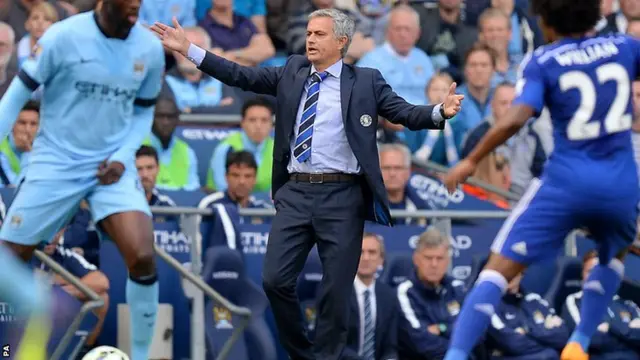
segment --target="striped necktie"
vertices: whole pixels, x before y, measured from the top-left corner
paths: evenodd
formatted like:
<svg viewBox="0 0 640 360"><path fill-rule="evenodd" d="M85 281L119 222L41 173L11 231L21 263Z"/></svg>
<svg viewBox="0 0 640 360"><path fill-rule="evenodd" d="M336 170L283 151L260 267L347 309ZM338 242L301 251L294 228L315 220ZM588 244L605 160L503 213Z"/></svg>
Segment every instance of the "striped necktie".
<svg viewBox="0 0 640 360"><path fill-rule="evenodd" d="M308 89L307 96L305 101L303 113L301 117L297 135L294 147L294 156L300 164L309 159L311 154L312 137L313 133L313 126L316 115L316 110L319 97L320 84L328 75L327 71L319 73L315 72L310 77L311 82Z"/></svg>
<svg viewBox="0 0 640 360"><path fill-rule="evenodd" d="M363 360L375 360L375 325L373 321L372 309L371 307L370 290L366 289L364 293L364 338L362 356Z"/></svg>

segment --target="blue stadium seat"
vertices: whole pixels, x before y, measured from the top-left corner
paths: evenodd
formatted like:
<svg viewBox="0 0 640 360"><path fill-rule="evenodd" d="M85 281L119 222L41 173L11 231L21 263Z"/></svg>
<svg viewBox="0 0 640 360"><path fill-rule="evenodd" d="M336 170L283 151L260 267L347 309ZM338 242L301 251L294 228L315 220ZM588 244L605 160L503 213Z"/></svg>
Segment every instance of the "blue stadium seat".
<svg viewBox="0 0 640 360"><path fill-rule="evenodd" d="M488 256L483 254L481 255L476 255L472 257L471 271L469 276L466 280L466 288L470 290L473 286L479 275L479 274L486 264L488 260Z"/></svg>
<svg viewBox="0 0 640 360"><path fill-rule="evenodd" d="M306 262L297 282L297 292L303 313L307 323L308 336L313 339L315 327L316 313L316 309L315 305L318 291L322 278L322 264L316 247L314 247L309 254Z"/></svg>
<svg viewBox="0 0 640 360"><path fill-rule="evenodd" d="M556 277L557 267L557 259L551 259L551 260L531 265L525 272L524 278L522 280L521 285L526 291L544 295L550 287Z"/></svg>
<svg viewBox="0 0 640 360"><path fill-rule="evenodd" d="M185 141L194 151L198 160L198 174L202 185L206 185L207 175L208 170L212 154L218 143L231 133L238 130L233 128L211 127L199 127L179 126L176 130L177 136Z"/></svg>
<svg viewBox="0 0 640 360"><path fill-rule="evenodd" d="M261 288L246 277L242 257L237 251L221 246L215 246L206 251L203 275L204 280L224 297L239 306L248 307L252 312L251 320L242 337L234 344L228 358L236 360L262 359L267 360L275 360L277 356L273 336L270 331L264 317L268 304L267 299ZM208 355L208 359L215 359L224 344L232 334L234 327L238 325L241 319L216 302L207 298L205 309L205 321Z"/></svg>
<svg viewBox="0 0 640 360"><path fill-rule="evenodd" d="M628 278L624 278L622 282L619 290L618 291L618 295L623 299L632 301L636 304L640 306L640 283Z"/></svg>
<svg viewBox="0 0 640 360"><path fill-rule="evenodd" d="M414 270L412 255L405 253L395 253L393 254L389 254L385 263L383 272L380 277L381 281L395 288L401 283L405 281L411 275Z"/></svg>
<svg viewBox="0 0 640 360"><path fill-rule="evenodd" d="M572 257L562 257L558 259L556 268L557 270L557 274L544 297L557 311L561 311L564 302L567 296L581 290L582 282L582 263L580 259Z"/></svg>

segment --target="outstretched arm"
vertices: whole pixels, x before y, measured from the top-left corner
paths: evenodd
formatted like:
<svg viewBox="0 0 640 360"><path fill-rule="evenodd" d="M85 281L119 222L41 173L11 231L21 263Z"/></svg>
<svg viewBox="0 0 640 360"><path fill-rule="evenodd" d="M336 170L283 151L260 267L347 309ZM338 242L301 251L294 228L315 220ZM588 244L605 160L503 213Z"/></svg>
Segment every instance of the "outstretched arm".
<svg viewBox="0 0 640 360"><path fill-rule="evenodd" d="M186 37L183 29L174 16L173 23L174 27L159 23L154 24L151 28L160 38L165 48L172 51L176 51L186 57L198 66L201 71L213 77L230 86L238 87L244 90L264 94L276 96L277 85L281 76L283 67L270 67L266 68L248 67L242 66L211 53L190 43Z"/></svg>

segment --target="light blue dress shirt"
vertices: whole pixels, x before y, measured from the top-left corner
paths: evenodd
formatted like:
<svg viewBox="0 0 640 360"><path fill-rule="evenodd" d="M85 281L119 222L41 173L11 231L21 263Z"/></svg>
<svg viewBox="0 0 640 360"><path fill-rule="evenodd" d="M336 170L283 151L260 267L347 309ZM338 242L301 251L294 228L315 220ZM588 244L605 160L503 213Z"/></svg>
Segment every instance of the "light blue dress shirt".
<svg viewBox="0 0 640 360"><path fill-rule="evenodd" d="M215 149L211 158L210 165L210 170L213 171L213 178L216 190L221 191L226 190L228 186L226 180L226 163L227 155L231 147L228 143L220 143ZM241 131L241 134L243 146L243 150L252 153L259 168L263 157L262 153L265 146L266 140L259 144L256 144L250 140L244 131Z"/></svg>
<svg viewBox="0 0 640 360"><path fill-rule="evenodd" d="M183 190L192 191L200 188L200 181L198 175L198 161L195 152L190 146L189 148L188 154L189 158L189 164L187 185L179 189L172 187L157 185L156 187L161 190ZM172 152L175 145L175 134L172 138L167 149L164 149L159 139L152 133L149 135L151 146L157 151L160 164L169 164L171 161Z"/></svg>
<svg viewBox="0 0 640 360"><path fill-rule="evenodd" d="M291 158L288 168L288 173L349 173L356 174L360 172L360 167L347 139L342 116L340 80L343 64L342 60L340 60L329 67L326 71L328 75L326 79L320 83L320 91L313 128L313 133L311 149L311 157L303 163L299 163L293 154L295 140L298 134L299 123L303 112L308 90L310 83L310 79L308 79L301 97L294 127L294 135L291 139ZM309 76L317 70L312 66Z"/></svg>

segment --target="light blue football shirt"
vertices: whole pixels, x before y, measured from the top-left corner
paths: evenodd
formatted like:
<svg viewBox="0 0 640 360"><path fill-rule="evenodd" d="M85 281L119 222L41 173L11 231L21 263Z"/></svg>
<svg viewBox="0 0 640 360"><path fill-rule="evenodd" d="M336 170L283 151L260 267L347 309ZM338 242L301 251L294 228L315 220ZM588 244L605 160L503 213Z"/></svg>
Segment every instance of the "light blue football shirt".
<svg viewBox="0 0 640 360"><path fill-rule="evenodd" d="M94 176L100 162L106 159L122 162L128 168L133 166L135 151L150 130L152 122L153 106L161 88L164 68L164 53L160 40L143 26L136 23L126 39L108 38L98 26L94 11L77 15L55 24L46 32L34 49L32 59L26 61L19 77L31 90L40 85L45 85L41 105L41 124L30 157L30 167L39 169L29 172L29 178L77 178L81 176Z"/></svg>

